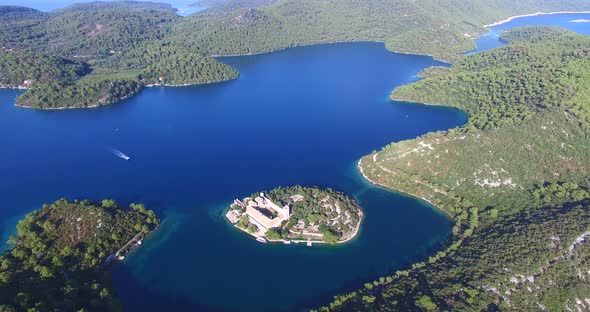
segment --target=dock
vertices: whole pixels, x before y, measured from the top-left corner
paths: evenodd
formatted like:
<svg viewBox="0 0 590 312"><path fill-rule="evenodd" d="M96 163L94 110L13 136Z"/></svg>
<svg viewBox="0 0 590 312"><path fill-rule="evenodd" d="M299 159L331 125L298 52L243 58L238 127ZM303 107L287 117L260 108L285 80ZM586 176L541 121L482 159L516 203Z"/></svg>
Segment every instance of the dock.
<svg viewBox="0 0 590 312"><path fill-rule="evenodd" d="M144 232L139 232L130 240L122 247L113 254L108 256L105 261L105 265L107 265L114 259L118 260L122 260L126 257L123 254L125 250L130 249L132 249L134 245L140 245L142 240L144 236Z"/></svg>

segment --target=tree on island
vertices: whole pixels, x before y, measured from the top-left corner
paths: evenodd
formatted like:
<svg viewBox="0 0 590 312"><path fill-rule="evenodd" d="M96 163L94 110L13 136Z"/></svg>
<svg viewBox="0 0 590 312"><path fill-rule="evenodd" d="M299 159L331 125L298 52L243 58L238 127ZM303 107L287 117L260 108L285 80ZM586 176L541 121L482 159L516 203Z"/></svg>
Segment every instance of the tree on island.
<svg viewBox="0 0 590 312"><path fill-rule="evenodd" d="M112 255L135 236L137 232L134 225L138 225L139 229L145 232L154 228L159 222L153 211L145 209L142 205L134 205L135 209L120 208L113 200L107 200L97 203L86 201L69 201L62 199L50 205L44 205L42 209L31 213L18 223L16 235L10 238L9 242L13 245L12 249L6 250L0 257L0 304L0 311L79 311L83 310L103 311L112 309L113 296L105 277L108 261L108 255Z"/></svg>
<svg viewBox="0 0 590 312"><path fill-rule="evenodd" d="M274 240L278 240L282 238L282 236L280 232L276 229L272 228L268 230L265 235L268 239Z"/></svg>

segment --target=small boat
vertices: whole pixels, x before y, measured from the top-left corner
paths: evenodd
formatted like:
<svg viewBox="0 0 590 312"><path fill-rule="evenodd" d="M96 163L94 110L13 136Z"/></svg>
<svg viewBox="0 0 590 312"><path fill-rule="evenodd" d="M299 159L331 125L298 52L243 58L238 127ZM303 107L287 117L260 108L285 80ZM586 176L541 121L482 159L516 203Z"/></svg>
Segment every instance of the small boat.
<svg viewBox="0 0 590 312"><path fill-rule="evenodd" d="M291 241L286 240L282 242L285 244L290 245L291 243Z"/></svg>
<svg viewBox="0 0 590 312"><path fill-rule="evenodd" d="M267 240L263 237L257 237L256 240L261 243L267 243Z"/></svg>
<svg viewBox="0 0 590 312"><path fill-rule="evenodd" d="M307 244L308 247L311 247L312 246L312 242L310 241L308 241Z"/></svg>
<svg viewBox="0 0 590 312"><path fill-rule="evenodd" d="M130 157L120 151L109 146L105 146L105 148L113 154L125 160L130 160Z"/></svg>

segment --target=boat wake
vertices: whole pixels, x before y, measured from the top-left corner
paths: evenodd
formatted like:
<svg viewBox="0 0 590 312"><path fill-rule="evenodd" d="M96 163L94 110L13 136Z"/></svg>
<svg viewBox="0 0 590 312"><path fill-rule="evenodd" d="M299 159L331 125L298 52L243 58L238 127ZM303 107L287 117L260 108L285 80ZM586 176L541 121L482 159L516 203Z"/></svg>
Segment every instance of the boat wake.
<svg viewBox="0 0 590 312"><path fill-rule="evenodd" d="M113 154L125 160L130 160L130 157L118 150L114 148L107 145L105 148L107 150Z"/></svg>

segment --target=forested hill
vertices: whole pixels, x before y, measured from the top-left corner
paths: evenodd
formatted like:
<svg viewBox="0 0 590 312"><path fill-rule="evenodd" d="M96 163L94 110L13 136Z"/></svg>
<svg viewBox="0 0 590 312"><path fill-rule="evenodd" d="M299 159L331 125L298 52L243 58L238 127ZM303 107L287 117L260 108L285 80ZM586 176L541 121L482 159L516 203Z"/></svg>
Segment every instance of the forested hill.
<svg viewBox="0 0 590 312"><path fill-rule="evenodd" d="M108 56L112 51L119 52L136 47L142 43L161 39L167 34L172 24L179 18L172 7L168 5L143 2L120 1L122 2L98 2L77 4L58 10L47 13L35 12L17 7L3 7L0 11L0 27L5 35L0 38L0 45L7 48L22 49L28 49L42 53L54 53L64 57L75 57L87 60Z"/></svg>
<svg viewBox="0 0 590 312"><path fill-rule="evenodd" d="M170 5L145 2L122 1L118 2L97 2L75 5L49 13L18 7L0 7L0 43L3 47L0 51L0 85L27 87L27 91L17 99L17 105L41 109L94 107L113 103L137 93L146 85L181 85L216 82L235 78L238 74L233 68L192 50L178 46L173 47L164 39L171 34L172 26L181 19ZM85 69L72 74L67 64L74 64ZM67 79L57 75L60 71L67 75Z"/></svg>
<svg viewBox="0 0 590 312"><path fill-rule="evenodd" d="M551 27L526 27L504 33L503 38L511 43L504 47L467 57L448 70L429 71L427 79L400 88L393 93L394 99L454 106L466 110L471 116L466 127L426 135L417 139L392 144L362 159L360 163L365 176L374 183L421 197L454 217L453 235L444 249L408 269L366 284L363 290L337 297L328 310L422 310L579 311L587 308L586 299L590 290L590 130L588 97L590 93L590 37Z"/></svg>
<svg viewBox="0 0 590 312"><path fill-rule="evenodd" d="M439 59L454 60L459 52L464 52L475 48L472 38L482 32L483 25L515 15L544 11L579 10L590 10L590 3L586 1L558 0L524 1L498 0L453 0L437 1L375 0L367 1L345 0L279 0L271 1L249 0L215 0L213 8L182 19L177 35L191 40L195 47L201 48L203 52L213 54L238 54L262 52L304 44L339 41L385 41L390 50L403 52L433 55ZM261 5L261 2L272 3L268 5Z"/></svg>
<svg viewBox="0 0 590 312"><path fill-rule="evenodd" d="M238 77L235 70L208 57L214 55L230 55L266 52L306 44L340 41L382 41L392 51L433 55L437 58L451 61L459 59L459 53L475 48L472 38L484 31L483 25L512 15L539 11L590 10L590 2L574 0L515 1L509 0L450 0L440 1L372 0L368 1L346 0L216 0L208 2L212 8L187 17L178 16L169 4L129 1L97 2L78 4L47 13L15 6L0 6L0 46L3 53L28 51L42 58L47 55L84 63L92 70L77 81L42 84L30 77L24 79L35 82L28 86L33 90L17 102L22 106L39 108L92 107L114 102L138 92L143 86L154 84L181 85L221 81ZM5 73L10 64L4 62L0 76L16 77L13 73ZM60 94L54 92L62 88L67 91ZM12 84L22 85L24 81Z"/></svg>
<svg viewBox="0 0 590 312"><path fill-rule="evenodd" d="M202 0L190 5L194 6L203 7L210 9L206 14L212 14L221 13L241 8L253 8L271 5L279 0Z"/></svg>

